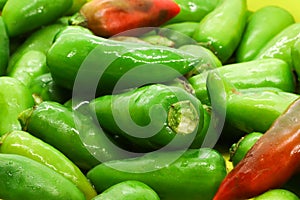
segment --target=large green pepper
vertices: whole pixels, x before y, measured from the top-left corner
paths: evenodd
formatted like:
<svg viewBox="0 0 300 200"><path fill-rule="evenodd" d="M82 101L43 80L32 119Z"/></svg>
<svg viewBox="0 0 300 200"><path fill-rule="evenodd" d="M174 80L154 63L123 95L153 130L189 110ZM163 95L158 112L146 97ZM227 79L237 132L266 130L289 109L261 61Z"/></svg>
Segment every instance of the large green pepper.
<svg viewBox="0 0 300 200"><path fill-rule="evenodd" d="M287 62L292 70L294 68L293 67L291 55L291 51L292 47L296 41L300 38L300 23L294 23L284 29L275 36L267 43L261 48L260 52L256 55L254 59L274 58L278 58L283 60Z"/></svg>
<svg viewBox="0 0 300 200"><path fill-rule="evenodd" d="M152 188L157 192L161 199L168 200L183 200L187 199L192 200L211 200L220 184L226 174L226 169L225 162L221 154L212 149L205 148L184 151L166 152L153 152L140 157L129 159L112 161L101 164L97 166L88 172L87 176L94 185L97 191L101 192L118 183L129 180L135 180L143 182Z"/></svg>
<svg viewBox="0 0 300 200"><path fill-rule="evenodd" d="M207 130L203 129L204 121L209 120L209 117L204 119L204 112L206 112L198 99L181 88L157 84L146 86L120 94L103 96L97 98L90 103L90 108L95 111L98 120L103 129L112 134L119 135L126 138L131 141L132 146L136 146L138 150L142 149L147 151L151 150L155 150L166 146L169 149L178 149L187 148L192 144L197 147L200 147L205 137Z"/></svg>
<svg viewBox="0 0 300 200"><path fill-rule="evenodd" d="M190 21L199 22L210 12L215 9L220 2L222 2L222 0L175 0L175 2L179 5L180 9L180 13L166 23L168 23L169 24Z"/></svg>
<svg viewBox="0 0 300 200"><path fill-rule="evenodd" d="M57 84L68 89L72 89L76 79L76 85L83 88L86 84L86 91L90 91L93 86L98 86L98 93L111 93L119 79L124 77L122 84L119 84L117 89L122 89L139 86L148 83L168 81L180 76L188 72L199 62L199 58L179 50L173 48L150 45L116 41L107 39L91 35L79 33L75 32L73 33L69 32L60 34L48 52L47 57L47 63L53 78Z"/></svg>
<svg viewBox="0 0 300 200"><path fill-rule="evenodd" d="M4 154L0 153L0 177L1 175L0 184L0 198L7 199L15 200L20 199L31 199L36 200L40 199L47 200L56 200L60 199L69 200L85 200L84 194L69 180L57 172L46 166L38 162L26 157L18 155L12 154Z"/></svg>
<svg viewBox="0 0 300 200"><path fill-rule="evenodd" d="M14 78L2 76L0 78L0 109L0 136L8 132L15 130L21 130L21 126L18 120L19 113L28 108L32 107L34 104L34 102L30 92L22 83Z"/></svg>
<svg viewBox="0 0 300 200"><path fill-rule="evenodd" d="M88 116L74 111L58 103L44 101L38 105L22 112L19 117L24 131L27 131L54 147L63 153L78 166L82 169L89 169L103 161L118 158L118 154L113 153L105 135L93 122Z"/></svg>
<svg viewBox="0 0 300 200"><path fill-rule="evenodd" d="M236 53L236 58L237 62L242 62L252 60L258 53L263 46L278 33L288 26L294 23L295 21L291 13L281 7L275 6L266 6L254 12L249 19L244 33Z"/></svg>
<svg viewBox="0 0 300 200"><path fill-rule="evenodd" d="M89 200L97 195L96 191L94 189L86 177L74 163L69 160L66 156L56 149L50 145L46 143L26 132L22 131L14 131L3 135L0 139L0 152L7 154L15 154L27 157L41 163L59 173L74 183L85 195L87 200Z"/></svg>
<svg viewBox="0 0 300 200"><path fill-rule="evenodd" d="M257 87L275 87L287 92L295 92L295 85L294 76L287 63L279 59L271 59L267 59L257 60L240 63L229 64L214 70L223 76L237 88L243 89ZM207 92L206 83L207 77L209 72L205 72L198 75L192 77L188 79L195 91L196 96L200 99L201 103L210 104L209 99Z"/></svg>
<svg viewBox="0 0 300 200"><path fill-rule="evenodd" d="M23 1L15 0L9 0L5 5L2 12L3 19L5 23L7 28L8 34L11 37L17 36L35 30L35 29L53 22L61 17L71 8L73 0L34 0L36 1L28 0L21 0Z"/></svg>
<svg viewBox="0 0 300 200"><path fill-rule="evenodd" d="M197 41L204 45L210 49L218 56L220 60L224 63L232 56L240 41L246 24L247 18L247 7L246 0L225 0L220 4L211 12L204 17L200 22L199 26L196 30L193 37Z"/></svg>
<svg viewBox="0 0 300 200"><path fill-rule="evenodd" d="M10 51L9 40L6 30L6 29L1 16L0 17L0 59L0 75L5 75L6 69L8 64Z"/></svg>
<svg viewBox="0 0 300 200"><path fill-rule="evenodd" d="M145 184L139 181L129 180L127 181L121 182L117 184L110 187L94 198L91 200L142 200L140 199L147 200L158 200L160 199L155 191L151 188Z"/></svg>
<svg viewBox="0 0 300 200"><path fill-rule="evenodd" d="M299 95L293 93L285 92L277 88L260 88L238 89L233 86L223 77L215 72L211 72L207 78L207 83L211 89L216 87L220 85L225 85L227 93L226 98L226 122L235 127L243 131L248 133L257 131L264 133L280 115L287 109L289 105L299 97ZM217 105L211 105L215 107L219 105Z"/></svg>

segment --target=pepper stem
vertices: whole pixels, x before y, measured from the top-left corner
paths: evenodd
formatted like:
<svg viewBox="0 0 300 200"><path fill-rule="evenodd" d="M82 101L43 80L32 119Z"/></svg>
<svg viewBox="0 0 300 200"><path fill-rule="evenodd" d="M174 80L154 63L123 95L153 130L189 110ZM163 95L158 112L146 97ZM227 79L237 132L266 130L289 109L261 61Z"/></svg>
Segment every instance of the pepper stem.
<svg viewBox="0 0 300 200"><path fill-rule="evenodd" d="M178 134L184 134L182 135L194 133L193 132L197 127L199 123L199 117L197 111L197 110L191 102L187 100L188 101L180 101L173 104L171 106L168 113L168 126L174 131Z"/></svg>
<svg viewBox="0 0 300 200"><path fill-rule="evenodd" d="M22 127L22 130L26 131L27 129L28 123L31 116L34 110L34 108L30 108L28 109L27 109L23 111L19 114L18 119Z"/></svg>
<svg viewBox="0 0 300 200"><path fill-rule="evenodd" d="M69 24L71 25L74 25L86 27L88 26L87 23L86 18L79 12L75 13L69 20Z"/></svg>

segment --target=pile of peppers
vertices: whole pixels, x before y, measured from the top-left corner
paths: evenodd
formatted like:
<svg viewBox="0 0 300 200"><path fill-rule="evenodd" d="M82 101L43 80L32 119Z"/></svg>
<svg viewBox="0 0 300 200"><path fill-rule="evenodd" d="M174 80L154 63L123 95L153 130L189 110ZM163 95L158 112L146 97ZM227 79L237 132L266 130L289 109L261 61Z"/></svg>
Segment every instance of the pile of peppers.
<svg viewBox="0 0 300 200"><path fill-rule="evenodd" d="M268 5L254 11L249 9L245 0L35 0L0 0L0 199L11 200L29 199L62 200L219 200L298 200L300 196L300 40L300 24L289 11L279 6Z"/></svg>

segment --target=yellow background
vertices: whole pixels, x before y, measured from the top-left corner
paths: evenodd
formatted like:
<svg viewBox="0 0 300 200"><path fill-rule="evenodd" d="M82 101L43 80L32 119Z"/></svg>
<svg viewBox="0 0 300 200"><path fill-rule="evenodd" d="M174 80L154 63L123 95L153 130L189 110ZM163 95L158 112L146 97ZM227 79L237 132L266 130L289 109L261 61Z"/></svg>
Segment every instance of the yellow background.
<svg viewBox="0 0 300 200"><path fill-rule="evenodd" d="M258 9L264 6L269 5L276 5L284 8L293 14L294 17L297 22L300 22L300 0L248 0L248 6L249 10L253 11Z"/></svg>

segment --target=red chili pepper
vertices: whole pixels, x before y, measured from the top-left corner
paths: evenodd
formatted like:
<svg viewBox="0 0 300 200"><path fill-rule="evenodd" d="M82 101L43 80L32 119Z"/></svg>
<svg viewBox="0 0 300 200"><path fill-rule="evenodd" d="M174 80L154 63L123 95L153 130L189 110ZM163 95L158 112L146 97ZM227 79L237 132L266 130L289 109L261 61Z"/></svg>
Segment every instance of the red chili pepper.
<svg viewBox="0 0 300 200"><path fill-rule="evenodd" d="M95 34L99 36L108 37L120 33L124 31L142 27L158 27L177 15L180 11L180 7L172 0L92 0L84 5L81 9L80 12L86 20L88 28Z"/></svg>
<svg viewBox="0 0 300 200"><path fill-rule="evenodd" d="M296 173L300 166L300 99L294 102L274 123L271 127L255 144L249 151L244 158L225 178L221 184L213 200L233 200L248 199L256 196L270 189L277 188L283 185L292 175Z"/></svg>

